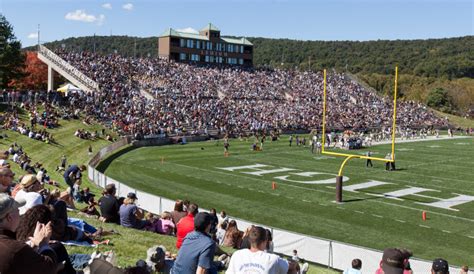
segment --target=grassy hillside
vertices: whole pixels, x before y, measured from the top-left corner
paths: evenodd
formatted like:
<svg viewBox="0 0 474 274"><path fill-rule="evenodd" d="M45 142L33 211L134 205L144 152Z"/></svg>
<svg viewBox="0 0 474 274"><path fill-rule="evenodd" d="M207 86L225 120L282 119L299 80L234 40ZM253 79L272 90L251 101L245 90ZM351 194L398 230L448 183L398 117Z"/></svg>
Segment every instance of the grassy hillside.
<svg viewBox="0 0 474 274"><path fill-rule="evenodd" d="M31 156L34 162L39 161L44 165L53 179L59 182L62 189L65 189L65 183L63 182L62 175L54 171L56 166L58 165L63 154L67 155L68 160L68 164L85 164L89 161L89 156L87 152L89 145L92 145L94 153L110 143L102 139L94 141L83 140L78 138L73 135L74 131L79 128L85 129L91 131L103 128L99 125L85 125L78 120L72 120L70 121L60 120L60 127L48 131L52 133L58 144L46 144L8 130L1 130L0 134L5 134L9 137L0 140L0 150L6 150L12 143L16 142L23 147L26 152ZM125 266L134 265L137 260L146 258L146 250L153 245L164 245L171 253L176 253L175 242L176 238L148 232L127 229L117 225L101 223L94 219L86 219L87 222L97 227L101 226L107 229L113 229L121 234L104 237L111 240L110 245L106 246L99 246L97 249L101 251L110 250L114 250L118 256L118 261L120 266ZM323 267L312 265L309 273L315 273L332 274L337 272ZM80 247L66 247L70 253L92 253L95 249ZM95 195L100 195L101 190L90 182L84 175L83 186L89 186ZM20 175L25 173L16 164L12 164L12 168L17 175L16 178ZM70 216L74 217L85 218L78 215L74 212L70 212ZM4 106L0 104L0 115L2 115L4 110ZM80 204L77 206L80 208L84 205ZM26 119L25 113L22 118Z"/></svg>

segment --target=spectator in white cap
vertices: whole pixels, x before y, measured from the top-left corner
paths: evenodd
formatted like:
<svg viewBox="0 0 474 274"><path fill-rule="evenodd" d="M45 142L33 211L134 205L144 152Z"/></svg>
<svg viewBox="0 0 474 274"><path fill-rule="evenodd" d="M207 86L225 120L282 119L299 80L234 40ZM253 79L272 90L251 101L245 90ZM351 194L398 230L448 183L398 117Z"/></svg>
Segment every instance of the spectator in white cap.
<svg viewBox="0 0 474 274"><path fill-rule="evenodd" d="M26 202L26 204L20 208L20 215L22 215L29 209L37 205L43 204L43 198L40 193L43 189L43 187L35 175L31 174L26 174L21 180L20 185L21 189L17 192L15 197L19 199L24 199Z"/></svg>

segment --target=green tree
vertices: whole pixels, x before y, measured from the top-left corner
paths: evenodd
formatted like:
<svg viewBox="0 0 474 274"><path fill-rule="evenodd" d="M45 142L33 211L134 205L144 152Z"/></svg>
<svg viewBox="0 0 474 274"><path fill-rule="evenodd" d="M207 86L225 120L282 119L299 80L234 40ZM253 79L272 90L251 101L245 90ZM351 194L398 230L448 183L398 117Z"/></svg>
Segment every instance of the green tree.
<svg viewBox="0 0 474 274"><path fill-rule="evenodd" d="M448 91L442 88L436 88L429 93L427 98L426 100L426 104L431 107L438 109L444 112L448 112L448 113L452 112L452 101L448 93Z"/></svg>
<svg viewBox="0 0 474 274"><path fill-rule="evenodd" d="M23 76L23 68L25 59L25 55L21 51L21 44L16 38L13 32L13 28L10 24L2 14L0 14L0 88L6 88L11 80L18 79Z"/></svg>

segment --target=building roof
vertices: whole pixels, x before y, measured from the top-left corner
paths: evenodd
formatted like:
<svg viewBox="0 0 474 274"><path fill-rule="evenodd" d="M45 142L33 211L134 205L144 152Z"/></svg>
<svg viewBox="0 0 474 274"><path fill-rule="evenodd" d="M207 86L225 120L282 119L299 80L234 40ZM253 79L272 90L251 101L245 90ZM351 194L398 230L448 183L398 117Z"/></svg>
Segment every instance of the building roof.
<svg viewBox="0 0 474 274"><path fill-rule="evenodd" d="M215 31L220 31L216 26L211 23L209 23L202 29L200 30L203 31L208 30Z"/></svg>
<svg viewBox="0 0 474 274"><path fill-rule="evenodd" d="M203 35L192 33L185 32L181 32L171 28L169 28L158 37L166 37L171 36L175 37L192 39L203 40L209 41L208 37ZM228 43L253 46L253 44L247 39L243 37L241 38L235 38L221 37L221 39L227 43ZM211 24L207 25L216 29L210 29L213 30L217 30L217 28Z"/></svg>
<svg viewBox="0 0 474 274"><path fill-rule="evenodd" d="M235 38L221 37L221 39L228 43L238 44L247 45L253 46L253 44L247 39L243 37L241 38Z"/></svg>

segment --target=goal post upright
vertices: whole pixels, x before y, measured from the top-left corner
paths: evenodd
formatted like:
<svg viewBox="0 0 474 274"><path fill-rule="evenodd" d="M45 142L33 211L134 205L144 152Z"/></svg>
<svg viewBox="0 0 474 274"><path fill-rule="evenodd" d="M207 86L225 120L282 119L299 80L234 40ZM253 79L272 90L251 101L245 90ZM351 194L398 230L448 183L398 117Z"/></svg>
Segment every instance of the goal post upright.
<svg viewBox="0 0 474 274"><path fill-rule="evenodd" d="M393 105L393 111L392 134L391 155L390 159L361 155L357 155L345 153L341 153L328 151L325 150L326 126L326 115L327 107L326 103L327 97L327 72L324 68L323 95L323 102L322 135L322 148L321 153L323 154L346 158L342 163L339 170L338 174L336 177L336 203L342 203L343 170L347 162L352 159L368 159L377 161L388 162L395 162L395 145L396 123L396 113L398 74L398 65L395 68L394 92Z"/></svg>

